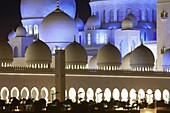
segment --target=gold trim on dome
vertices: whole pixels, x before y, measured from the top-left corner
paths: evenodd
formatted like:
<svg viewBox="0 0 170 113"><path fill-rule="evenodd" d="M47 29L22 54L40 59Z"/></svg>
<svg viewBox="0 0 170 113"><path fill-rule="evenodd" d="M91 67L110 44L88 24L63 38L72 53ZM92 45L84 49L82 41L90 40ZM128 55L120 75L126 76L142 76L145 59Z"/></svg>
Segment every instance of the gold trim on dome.
<svg viewBox="0 0 170 113"><path fill-rule="evenodd" d="M62 11L61 11L58 7L57 9L52 12L64 12Z"/></svg>

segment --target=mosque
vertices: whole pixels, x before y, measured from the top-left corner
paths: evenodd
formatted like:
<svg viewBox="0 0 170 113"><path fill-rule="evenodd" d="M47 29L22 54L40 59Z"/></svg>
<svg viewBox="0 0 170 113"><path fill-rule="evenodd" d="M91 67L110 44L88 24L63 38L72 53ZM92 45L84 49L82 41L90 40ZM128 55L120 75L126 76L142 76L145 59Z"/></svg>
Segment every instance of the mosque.
<svg viewBox="0 0 170 113"><path fill-rule="evenodd" d="M93 100L97 102L104 100L108 101L112 98L116 100L127 101L133 102L134 99L139 101L144 98L146 99L148 103L152 103L154 99L169 102L170 93L170 89L169 85L170 81L170 43L169 34L170 20L169 16L170 10L170 0L144 0L140 1L132 0L91 0L89 3L91 10L91 15L85 23L76 15L76 5L75 0L59 0L57 3L56 0L21 0L20 8L22 19L22 24L16 30L9 33L8 37L8 41L1 39L0 44L0 98L8 101L10 97L23 98L32 98L36 100L43 98L50 102L56 98L57 98L63 101L68 98L74 101L81 99L86 101Z"/></svg>

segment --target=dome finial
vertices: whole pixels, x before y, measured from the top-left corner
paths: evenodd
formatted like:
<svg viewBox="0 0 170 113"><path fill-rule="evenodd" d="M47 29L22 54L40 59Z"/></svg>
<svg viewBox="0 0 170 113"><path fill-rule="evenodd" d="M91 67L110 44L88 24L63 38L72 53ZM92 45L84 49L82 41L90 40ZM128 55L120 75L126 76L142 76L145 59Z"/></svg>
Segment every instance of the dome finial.
<svg viewBox="0 0 170 113"><path fill-rule="evenodd" d="M133 51L133 47L131 45L131 53Z"/></svg>
<svg viewBox="0 0 170 113"><path fill-rule="evenodd" d="M57 9L59 9L59 0L57 0Z"/></svg>
<svg viewBox="0 0 170 113"><path fill-rule="evenodd" d="M11 31L14 32L15 32L15 29L13 27Z"/></svg>
<svg viewBox="0 0 170 113"><path fill-rule="evenodd" d="M59 0L57 0L57 6L56 10L53 11L55 12L62 12L60 9L59 4Z"/></svg>
<svg viewBox="0 0 170 113"><path fill-rule="evenodd" d="M106 44L110 44L111 42L110 41L110 37L108 37L108 43Z"/></svg>
<svg viewBox="0 0 170 113"><path fill-rule="evenodd" d="M77 12L76 18L79 18L79 16Z"/></svg>
<svg viewBox="0 0 170 113"><path fill-rule="evenodd" d="M24 27L23 26L22 22L21 21L19 25L20 26Z"/></svg>
<svg viewBox="0 0 170 113"><path fill-rule="evenodd" d="M76 35L74 35L74 42L76 42Z"/></svg>
<svg viewBox="0 0 170 113"><path fill-rule="evenodd" d="M141 39L141 45L143 45L143 39Z"/></svg>
<svg viewBox="0 0 170 113"><path fill-rule="evenodd" d="M39 38L39 32L37 35L37 40L41 40Z"/></svg>
<svg viewBox="0 0 170 113"><path fill-rule="evenodd" d="M92 13L93 17L95 14L93 11Z"/></svg>

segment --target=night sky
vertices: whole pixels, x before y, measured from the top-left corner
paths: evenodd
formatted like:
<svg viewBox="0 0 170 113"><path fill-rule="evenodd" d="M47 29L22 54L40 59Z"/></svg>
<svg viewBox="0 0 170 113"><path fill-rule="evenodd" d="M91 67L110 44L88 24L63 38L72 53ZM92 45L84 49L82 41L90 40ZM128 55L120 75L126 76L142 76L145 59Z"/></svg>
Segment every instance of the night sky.
<svg viewBox="0 0 170 113"><path fill-rule="evenodd" d="M9 32L11 32L13 28L14 30L18 27L16 26L19 26L21 22L20 5L20 0L0 0L0 38L7 38ZM76 0L77 8L77 12L80 18L81 18L85 23L90 14L90 8L89 3L88 5L89 0Z"/></svg>

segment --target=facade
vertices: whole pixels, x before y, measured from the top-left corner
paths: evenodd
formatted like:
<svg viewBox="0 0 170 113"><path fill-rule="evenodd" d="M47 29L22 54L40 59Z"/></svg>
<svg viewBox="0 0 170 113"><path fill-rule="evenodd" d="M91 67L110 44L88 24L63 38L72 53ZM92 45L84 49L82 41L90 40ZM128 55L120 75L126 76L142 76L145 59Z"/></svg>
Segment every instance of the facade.
<svg viewBox="0 0 170 113"><path fill-rule="evenodd" d="M40 0L21 0L22 25L17 28L15 33L13 30L9 35L9 43L1 39L0 44L0 73L1 77L0 82L0 88L1 98L8 101L10 97L25 98L33 98L36 100L40 98L44 98L48 101L53 101L56 97L62 101L69 98L75 101L81 98L88 101L93 100L97 102L104 100L108 101L112 98L116 100L127 101L140 100L146 97L147 103L152 103L154 99L169 102L170 92L169 84L170 80L170 75L169 71L170 65L169 58L170 54L169 49L168 28L169 26L168 17L170 1L166 0L162 1L151 0L139 2L135 0L124 1L122 0L94 0L90 1L91 15L85 24L77 16L74 20L75 14L75 1L71 0L68 2L60 1L55 9L50 9L55 1L51 0ZM36 6L31 9L27 8L28 4L32 5L38 4L42 7L40 12ZM67 12L65 7L62 10L62 6L69 6L71 12ZM137 8L140 4L141 8ZM36 15L37 12L41 15Z"/></svg>

